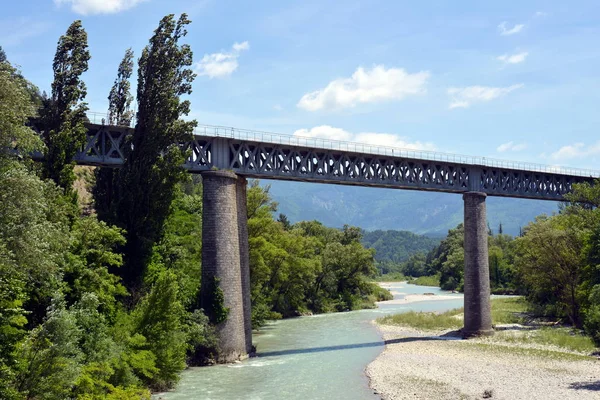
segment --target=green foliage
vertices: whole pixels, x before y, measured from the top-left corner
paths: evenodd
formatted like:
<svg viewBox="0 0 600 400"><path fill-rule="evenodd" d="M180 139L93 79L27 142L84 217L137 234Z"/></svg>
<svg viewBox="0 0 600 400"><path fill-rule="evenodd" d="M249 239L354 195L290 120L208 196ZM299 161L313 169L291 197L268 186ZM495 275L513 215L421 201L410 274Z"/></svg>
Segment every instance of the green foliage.
<svg viewBox="0 0 600 400"><path fill-rule="evenodd" d="M75 316L65 308L64 301L59 297L54 300L48 313L48 317L43 324L31 331L27 339L19 350L18 355L21 365L20 370L16 378L16 388L27 398L54 399L63 399L68 398L80 372L82 355L78 342L82 334L77 325Z"/></svg>
<svg viewBox="0 0 600 400"><path fill-rule="evenodd" d="M48 147L44 174L60 185L39 178L27 157L31 151L43 149L42 141L26 125L35 114L40 93L3 59L0 65L0 397L8 399L151 399L146 385L163 390L175 384L188 356L190 363L203 363L216 349L216 333L201 310L195 309L200 281L201 229L201 202L197 180L190 179L180 186L174 177L185 177L179 166L185 154L176 145L190 133L194 123L183 123L177 119L189 111L189 102L179 102L177 96L191 92L191 50L176 43L185 33L185 15L175 24L170 15L164 19L141 59L139 94L146 96L138 129L149 136L150 142L137 138L136 150L140 149L137 167L149 168L136 190L147 191L146 185L156 185L159 207L151 208L149 213L166 209L166 214L136 228L154 228L151 256L153 266L143 280L145 285L130 294L121 283L123 257L136 258L126 243L124 230L97 220L94 215L82 216L74 199L72 157L85 140L85 86L81 80L89 59L86 34L79 21L74 22L59 42L53 66L55 75L51 98L45 100L39 124ZM111 115L119 124L131 117L128 79L132 71L132 54L129 50L121 64L115 87L111 94ZM103 178L112 199L119 195L121 175L97 173L94 192L98 200ZM118 205L109 199L101 218L130 227L117 218ZM23 157L14 157L6 148L17 148ZM166 196L159 193L166 187Z"/></svg>
<svg viewBox="0 0 600 400"><path fill-rule="evenodd" d="M346 226L341 230L326 227L316 221L301 222L286 227L285 219L274 220L272 216L278 206L270 199L269 188L261 188L256 180L249 185L247 204L250 253L253 325L260 326L265 319L291 316L314 312L328 312L349 310L366 307L373 307L374 302L386 296L368 280L377 273L374 267L373 250L365 249L360 243L362 232L358 228Z"/></svg>
<svg viewBox="0 0 600 400"><path fill-rule="evenodd" d="M133 52L130 47L126 52L118 68L117 77L108 97L109 103L109 119L108 123L112 125L129 126L133 117L133 113L130 109L131 102L133 101L133 97L130 92L130 84L129 80L132 74L133 68Z"/></svg>
<svg viewBox="0 0 600 400"><path fill-rule="evenodd" d="M211 281L207 286L207 292L206 297L211 300L206 302L207 306L205 311L209 318L210 322L216 325L226 320L229 313L229 309L224 306L224 295L223 291L220 286L220 281L217 277L213 277Z"/></svg>
<svg viewBox="0 0 600 400"><path fill-rule="evenodd" d="M595 285L591 291L589 298L590 305L585 314L585 319L584 326L586 331L591 337L598 346L600 346L600 285Z"/></svg>
<svg viewBox="0 0 600 400"><path fill-rule="evenodd" d="M156 357L156 364L157 372L148 380L153 389L162 390L172 387L178 380L178 374L186 367L185 360L187 347L185 329L182 323L185 311L177 296L179 290L176 275L170 271L164 271L159 276L151 291L140 303L134 313L135 332L144 336L147 340L148 347Z"/></svg>
<svg viewBox="0 0 600 400"><path fill-rule="evenodd" d="M189 309L197 305L201 273L202 225L202 198L198 193L201 189L201 184L196 187L190 187L189 194L177 188L170 213L165 222L163 235L159 242L154 246L151 261L144 279L146 285L152 285L162 270L166 269L172 271L177 275L180 289L180 299L183 305Z"/></svg>
<svg viewBox="0 0 600 400"><path fill-rule="evenodd" d="M112 125L129 126L133 118L133 111L129 110L133 97L130 91L130 80L133 70L133 51L128 48L118 68L117 76L108 96L109 104L109 108L108 123ZM94 172L95 178L95 184L93 188L93 192L95 201L95 207L100 219L112 223L116 223L116 206L118 195L118 172L111 168L96 168Z"/></svg>
<svg viewBox="0 0 600 400"><path fill-rule="evenodd" d="M66 33L60 37L53 63L54 79L52 86L52 97L44 102L41 123L47 147L45 156L46 164L45 175L53 180L69 194L73 194L72 187L75 177L73 170L74 163L73 158L76 153L86 142L86 128L84 124L86 118L87 104L83 102L87 92L85 84L81 79L81 75L88 69L88 62L90 58L87 41L87 34L82 26L81 21L77 20L71 24Z"/></svg>
<svg viewBox="0 0 600 400"><path fill-rule="evenodd" d="M173 15L164 16L148 45L144 49L138 62L138 73L137 96L138 107L135 130L130 142L136 150L128 153L118 179L117 221L127 230L126 264L122 275L127 286L133 287L138 285L150 261L153 246L162 238L165 220L168 216L178 183L185 179L185 173L181 166L187 153L178 144L191 139L193 129L196 125L196 121L184 121L179 118L188 114L190 109L190 101L180 101L179 96L191 93L191 83L195 76L190 67L192 63L192 53L188 45L180 45L179 41L188 33L185 28L190 22L184 13L176 22Z"/></svg>
<svg viewBox="0 0 600 400"><path fill-rule="evenodd" d="M559 316L566 316L573 325L581 326L582 322L580 310L582 300L578 288L582 282L581 266L583 261L582 256L583 243L581 239L581 231L574 215L562 214L551 218L539 217L525 229L525 235L515 241L517 253L516 263L519 273L528 289L528 299L539 307L539 311L545 314Z"/></svg>
<svg viewBox="0 0 600 400"><path fill-rule="evenodd" d="M72 238L69 261L65 267L63 279L68 285L65 291L68 300L71 304L81 300L86 293L93 293L98 299L101 308L108 317L114 317L117 309L117 299L127 294L125 288L121 285L119 276L110 273L110 269L114 269L122 266L122 255L115 250L126 242L122 231L118 228L109 226L105 223L98 220L92 216L77 219L71 230Z"/></svg>
<svg viewBox="0 0 600 400"><path fill-rule="evenodd" d="M43 144L39 138L26 124L28 120L36 115L36 111L34 106L30 100L26 81L17 77L17 71L7 62L0 62L0 158L8 157L7 150L15 148L19 150L26 158L31 151L42 150Z"/></svg>
<svg viewBox="0 0 600 400"><path fill-rule="evenodd" d="M380 286L376 284L372 284L372 294L374 297L376 302L377 301L385 301L392 300L393 296L388 289L383 288Z"/></svg>
<svg viewBox="0 0 600 400"><path fill-rule="evenodd" d="M405 268L402 264L408 261L417 254L427 253L439 243L439 240L433 239L426 236L416 234L406 231L398 231L390 230L386 231L378 230L368 232L363 232L362 244L366 247L375 249L375 259L377 262L377 267L383 275L392 272L402 272L406 275L413 276L418 276L423 275L422 271L418 271L406 272ZM420 275L412 274L416 272Z"/></svg>
<svg viewBox="0 0 600 400"><path fill-rule="evenodd" d="M440 274L435 274L437 275L427 276L421 276L416 278L412 278L408 280L408 283L421 286L433 286L437 287L440 286Z"/></svg>

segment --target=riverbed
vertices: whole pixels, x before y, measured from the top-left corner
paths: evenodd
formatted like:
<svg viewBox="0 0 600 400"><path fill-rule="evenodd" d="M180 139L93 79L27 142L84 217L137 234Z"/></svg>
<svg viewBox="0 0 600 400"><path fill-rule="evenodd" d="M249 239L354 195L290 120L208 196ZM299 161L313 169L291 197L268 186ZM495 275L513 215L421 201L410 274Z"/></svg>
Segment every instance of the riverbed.
<svg viewBox="0 0 600 400"><path fill-rule="evenodd" d="M153 399L175 400L208 399L259 399L263 400L274 399L380 399L369 387L369 383L364 371L366 366L383 351L384 345L381 335L372 321L383 315L408 311L441 311L462 306L463 300L462 295L442 291L438 288L410 285L403 283L391 283L383 285L392 291L395 300L380 303L377 309L309 316L270 322L253 334L253 341L257 348L257 357L233 364L190 368L182 373L181 380L174 391L156 394Z"/></svg>

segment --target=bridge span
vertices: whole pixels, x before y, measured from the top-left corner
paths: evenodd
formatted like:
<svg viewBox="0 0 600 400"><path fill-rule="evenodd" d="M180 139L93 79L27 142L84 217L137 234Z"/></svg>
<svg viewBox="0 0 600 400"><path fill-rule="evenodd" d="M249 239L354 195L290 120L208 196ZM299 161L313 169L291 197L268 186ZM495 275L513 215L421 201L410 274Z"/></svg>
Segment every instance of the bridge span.
<svg viewBox="0 0 600 400"><path fill-rule="evenodd" d="M291 136L206 125L197 129L192 141L180 144L191 154L183 166L191 173L201 173L203 180L202 275L201 304L208 305L216 278L225 296L224 304L229 310L228 318L217 326L220 350L219 362L229 362L246 357L252 350L249 257L246 206L246 178L274 179L445 192L462 194L464 201L464 238L465 260L464 283L464 337L492 334L487 235L486 196L499 196L560 201L571 191L574 183L591 182L600 176L600 171L569 169L475 157L385 147ZM119 167L125 162L127 138L133 128L108 126L101 124L88 124L88 142L76 158L77 163L105 167Z"/></svg>

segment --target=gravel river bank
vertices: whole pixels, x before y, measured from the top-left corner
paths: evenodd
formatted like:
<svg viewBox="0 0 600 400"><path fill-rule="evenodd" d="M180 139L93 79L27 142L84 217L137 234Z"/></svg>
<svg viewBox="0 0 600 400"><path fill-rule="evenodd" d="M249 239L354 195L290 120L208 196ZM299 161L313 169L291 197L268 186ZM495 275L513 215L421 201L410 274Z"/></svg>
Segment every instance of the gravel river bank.
<svg viewBox="0 0 600 400"><path fill-rule="evenodd" d="M491 338L463 340L447 331L425 332L397 326L378 325L386 344L385 349L366 369L371 387L385 399L478 399L485 398L514 400L519 399L570 400L600 399L600 360L557 351L554 347L536 345L535 347L499 342Z"/></svg>

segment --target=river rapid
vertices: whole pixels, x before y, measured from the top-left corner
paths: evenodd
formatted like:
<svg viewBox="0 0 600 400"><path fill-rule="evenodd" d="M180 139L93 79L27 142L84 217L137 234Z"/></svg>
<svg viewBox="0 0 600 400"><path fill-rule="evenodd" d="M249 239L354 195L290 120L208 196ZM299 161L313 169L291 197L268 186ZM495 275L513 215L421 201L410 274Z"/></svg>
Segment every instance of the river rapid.
<svg viewBox="0 0 600 400"><path fill-rule="evenodd" d="M463 295L454 295L450 299L422 301L403 304L380 302L378 309L316 315L270 322L252 335L257 349L257 356L235 364L190 368L183 372L179 383L174 391L155 394L152 399L174 400L211 399L254 399L259 400L278 399L380 399L370 388L364 369L385 347L373 320L384 315L409 311L442 311L463 306ZM394 294L394 300L403 299L406 295L429 293L448 295L438 288L418 286L401 283L393 283L386 285Z"/></svg>

